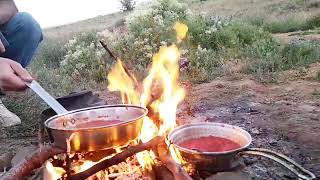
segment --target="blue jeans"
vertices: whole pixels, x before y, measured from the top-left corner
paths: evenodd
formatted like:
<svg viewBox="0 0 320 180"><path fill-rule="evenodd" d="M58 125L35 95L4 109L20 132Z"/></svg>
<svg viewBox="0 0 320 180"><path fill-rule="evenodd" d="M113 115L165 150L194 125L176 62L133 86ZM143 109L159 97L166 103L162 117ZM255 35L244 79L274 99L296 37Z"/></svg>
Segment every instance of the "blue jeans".
<svg viewBox="0 0 320 180"><path fill-rule="evenodd" d="M32 57L35 53L36 49L43 38L41 29L39 24L34 19L30 14L23 12L17 14L9 20L10 21L3 25L0 25L0 31L3 35L8 44L4 53L0 53L0 57L5 57L20 63L25 68L31 61Z"/></svg>

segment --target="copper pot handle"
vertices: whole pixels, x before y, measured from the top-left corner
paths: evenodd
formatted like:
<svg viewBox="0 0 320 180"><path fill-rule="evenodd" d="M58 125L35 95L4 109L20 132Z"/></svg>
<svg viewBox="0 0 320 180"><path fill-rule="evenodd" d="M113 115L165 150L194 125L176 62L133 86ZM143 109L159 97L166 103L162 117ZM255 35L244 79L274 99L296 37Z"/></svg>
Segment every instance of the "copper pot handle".
<svg viewBox="0 0 320 180"><path fill-rule="evenodd" d="M289 170L295 174L301 179L308 180L315 179L316 177L314 174L309 171L305 169L300 165L288 157L284 155L267 149L259 148L248 148L248 149L241 152L240 151L240 155L251 155L262 156L270 159L277 162L278 163L285 167Z"/></svg>

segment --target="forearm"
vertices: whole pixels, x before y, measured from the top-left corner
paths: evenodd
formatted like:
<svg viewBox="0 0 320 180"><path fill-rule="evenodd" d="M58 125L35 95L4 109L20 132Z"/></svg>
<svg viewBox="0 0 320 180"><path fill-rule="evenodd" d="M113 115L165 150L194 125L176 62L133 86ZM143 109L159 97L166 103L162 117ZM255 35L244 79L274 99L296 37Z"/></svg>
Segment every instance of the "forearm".
<svg viewBox="0 0 320 180"><path fill-rule="evenodd" d="M0 0L0 25L4 24L10 20L18 11L18 10L13 0Z"/></svg>

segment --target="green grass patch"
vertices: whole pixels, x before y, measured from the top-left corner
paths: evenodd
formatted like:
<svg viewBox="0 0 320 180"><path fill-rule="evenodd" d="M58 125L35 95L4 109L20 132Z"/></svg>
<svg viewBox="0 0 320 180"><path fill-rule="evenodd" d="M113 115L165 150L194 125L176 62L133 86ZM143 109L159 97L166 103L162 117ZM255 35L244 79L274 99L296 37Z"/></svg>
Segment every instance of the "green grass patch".
<svg viewBox="0 0 320 180"><path fill-rule="evenodd" d="M282 51L283 62L282 69L285 70L290 69L296 67L302 67L318 61L320 60L320 43L314 42L301 42L299 43L292 43L284 46L283 50Z"/></svg>
<svg viewBox="0 0 320 180"><path fill-rule="evenodd" d="M284 33L298 31L302 31L316 29L314 28L320 27L320 14L316 15L308 18L292 16L293 17L286 17L279 19L272 20L268 20L266 19L266 15L262 16L263 15L258 15L251 17L247 17L247 18L243 20L253 25L255 25L261 27L265 30L272 33Z"/></svg>
<svg viewBox="0 0 320 180"><path fill-rule="evenodd" d="M269 40L264 40L258 41L252 45L245 48L245 54L250 60L249 64L248 62L247 72L259 75L261 77L265 75L272 74L285 70L294 69L296 68L307 67L309 64L320 61L320 44L315 42L298 42L290 44L282 45L271 39Z"/></svg>
<svg viewBox="0 0 320 180"><path fill-rule="evenodd" d="M320 71L318 71L316 75L315 79L320 82Z"/></svg>

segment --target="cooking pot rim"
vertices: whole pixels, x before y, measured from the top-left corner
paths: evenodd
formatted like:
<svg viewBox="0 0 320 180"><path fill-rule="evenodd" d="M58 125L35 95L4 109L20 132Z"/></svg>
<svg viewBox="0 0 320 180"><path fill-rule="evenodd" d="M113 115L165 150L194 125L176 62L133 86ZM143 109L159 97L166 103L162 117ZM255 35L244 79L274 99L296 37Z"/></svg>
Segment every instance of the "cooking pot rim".
<svg viewBox="0 0 320 180"><path fill-rule="evenodd" d="M114 124L118 126L121 125L125 125L136 121L137 120L142 118L147 115L148 111L148 109L144 107L135 105L123 104L115 104L113 105L106 105L96 106L78 109L70 111L69 111L66 113L56 115L46 120L44 123L46 127L52 130L67 131L71 132L82 131L92 131L101 129L110 128L114 126L115 125L110 125L95 127L86 128L66 129L67 128L50 127L49 124L50 122L55 120L58 118L68 115L74 114L79 112L95 110L95 109L112 108L125 107L132 108L136 108L144 111L141 115L131 119L127 121L124 121L120 123Z"/></svg>
<svg viewBox="0 0 320 180"><path fill-rule="evenodd" d="M186 153L189 153L197 155L222 155L233 154L238 153L245 150L251 145L252 141L252 137L247 131L242 128L241 127L223 123L207 122L203 122L199 123L194 123L183 125L180 126L176 128L171 132L168 134L167 139L167 143L169 147L172 145L173 145L179 149L179 151L182 151ZM224 128L228 127L229 128L236 129L242 133L248 138L246 144L243 145L239 148L233 149L233 150L217 152L201 151L192 150L187 148L182 147L172 141L173 137L172 137L175 132L186 128L188 127L197 126L209 126L207 125L218 126Z"/></svg>

